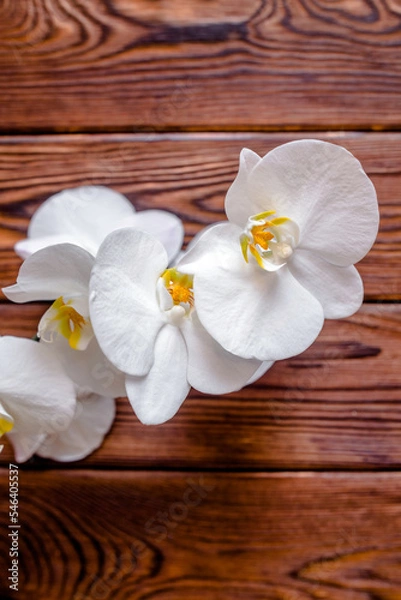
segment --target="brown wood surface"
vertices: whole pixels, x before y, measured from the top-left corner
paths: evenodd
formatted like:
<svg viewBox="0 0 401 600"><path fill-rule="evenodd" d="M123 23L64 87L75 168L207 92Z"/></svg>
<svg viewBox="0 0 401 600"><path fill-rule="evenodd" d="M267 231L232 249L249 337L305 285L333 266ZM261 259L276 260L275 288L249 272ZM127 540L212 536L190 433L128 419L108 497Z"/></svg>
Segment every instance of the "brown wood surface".
<svg viewBox="0 0 401 600"><path fill-rule="evenodd" d="M368 299L401 299L401 212L399 204L399 192L401 188L401 133L327 134L210 134L128 135L88 135L13 137L0 138L0 282L2 286L14 283L21 260L11 251L16 240L25 236L29 219L39 204L49 196L64 188L92 184L103 184L114 188L127 195L138 209L161 208L175 212L183 219L188 240L205 225L224 219L224 200L226 192L238 169L238 156L243 147L249 147L262 155L279 144L304 137L316 137L343 145L357 156L376 186L381 212L380 232L375 246L359 266Z"/></svg>
<svg viewBox="0 0 401 600"><path fill-rule="evenodd" d="M20 471L19 537L21 557L19 593L11 594L3 577L0 586L1 598L76 600L97 600L101 598L148 600L200 600L205 598L244 600L401 600L401 479L399 473L377 474L339 474L299 473L257 474L186 472L181 473L109 471L50 471L39 473ZM10 539L3 535L0 540L0 562L3 574L6 570ZM6 470L2 475L1 514L7 513Z"/></svg>
<svg viewBox="0 0 401 600"><path fill-rule="evenodd" d="M401 600L401 168L401 4L393 0L0 0L0 287L14 282L21 262L12 250L15 242L24 237L31 215L48 196L68 187L101 183L125 193L138 209L160 208L176 212L184 221L187 242L205 225L223 218L224 195L237 172L239 150L246 145L262 155L279 144L304 137L316 137L346 146L362 163L378 192L381 220L377 243L358 267L365 283L365 304L356 315L341 321L328 321L317 341L303 355L278 363L257 383L237 393L215 398L192 391L176 418L160 427L140 425L126 399L118 399L117 418L102 447L85 460L67 465L35 458L19 468L19 592L9 589L10 547L8 465L14 458L6 440L0 459L0 600L331 600ZM33 336L45 304L11 305L0 294L0 335Z"/></svg>
<svg viewBox="0 0 401 600"><path fill-rule="evenodd" d="M146 427L138 421L126 399L119 400L117 418L111 432L103 446L86 460L72 465L76 468L91 466L195 468L302 469L373 469L401 467L401 415L399 407L401 400L401 306L368 304L357 315L341 321L327 321L319 338L306 352L292 359L278 362L254 385L225 396L207 396L193 391L173 420L160 427ZM2 305L0 311L3 334L30 337L35 334L37 324L45 309L43 305ZM13 457L9 446L0 456L4 465ZM44 465L43 461L33 461L30 466Z"/></svg>
<svg viewBox="0 0 401 600"><path fill-rule="evenodd" d="M243 2L232 0L165 0L157 2L150 0L29 0L1 0L0 6L0 130L5 131L117 131L183 129L245 130L250 129L341 129L400 128L401 56L401 9L398 0L350 0L343 2L304 0L250 0Z"/></svg>

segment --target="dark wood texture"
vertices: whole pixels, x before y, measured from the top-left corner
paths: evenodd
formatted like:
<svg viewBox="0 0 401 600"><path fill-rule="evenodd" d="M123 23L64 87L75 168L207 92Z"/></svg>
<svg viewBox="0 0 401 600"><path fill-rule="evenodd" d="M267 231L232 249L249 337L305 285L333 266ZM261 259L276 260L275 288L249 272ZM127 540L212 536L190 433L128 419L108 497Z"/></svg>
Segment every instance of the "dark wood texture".
<svg viewBox="0 0 401 600"><path fill-rule="evenodd" d="M101 183L125 193L138 210L160 208L176 212L184 221L187 242L204 226L224 218L224 196L237 171L239 151L246 145L262 155L279 144L304 137L316 137L346 146L361 162L377 189L381 215L380 231L374 247L358 267L365 283L365 304L357 314L345 320L327 322L317 341L302 355L276 364L256 385L220 398L192 392L175 419L159 427L146 427L139 423L126 399L118 399L117 418L102 447L85 460L67 465L34 458L19 467L19 592L9 589L10 549L8 465L14 458L6 440L0 459L0 599L31 600L401 600L401 228L401 3L391 0L0 0L0 287L14 283L21 262L12 250L15 242L24 237L31 215L46 198L64 188ZM32 336L46 304L10 305L0 293L0 335Z"/></svg>
<svg viewBox="0 0 401 600"><path fill-rule="evenodd" d="M92 184L108 185L127 195L138 209L161 208L175 212L183 219L188 240L205 225L224 219L224 200L226 192L238 169L238 156L244 145L263 155L273 147L291 140L308 136L308 134L183 134L149 135L86 135L4 138L0 139L0 283L6 285L14 282L20 262L12 251L13 243L25 235L29 219L40 203L52 194L64 188ZM379 236L373 249L360 265L367 299L401 299L401 214L399 204L399 191L401 187L401 133L369 134L330 134L318 134L319 138L346 146L362 163L377 188L381 212L381 224Z"/></svg>
<svg viewBox="0 0 401 600"><path fill-rule="evenodd" d="M138 422L126 398L118 402L118 414L113 428L104 445L87 459L71 466L78 468L93 466L194 468L301 469L310 468L363 469L401 467L401 368L401 307L397 305L371 305L364 306L359 313L343 321L327 321L319 338L305 353L290 360L278 362L254 385L229 395L217 397L203 395L193 391L173 420L160 427L147 427ZM0 311L3 334L32 337L45 306L16 306L2 305ZM9 447L0 456L4 465L13 457ZM31 466L43 465L43 461L32 461Z"/></svg>
<svg viewBox="0 0 401 600"><path fill-rule="evenodd" d="M60 600L96 600L102 598L142 600L228 600L400 600L401 524L401 479L399 473L379 474L348 474L286 473L274 474L148 473L89 471L79 473L51 471L39 473L20 471L20 592L12 596L3 578L0 584L1 597L5 600L16 596L22 600L56 598ZM10 537L0 539L0 562L3 574L6 570ZM3 482L0 506L2 515L7 512L6 487Z"/></svg>
<svg viewBox="0 0 401 600"><path fill-rule="evenodd" d="M1 0L0 5L0 128L4 131L84 131L192 129L245 130L250 128L267 129L355 129L398 128L400 124L401 58L401 9L398 1L362 0L339 2L306 0L248 1L218 0L203 1L171 0L156 2L149 0L70 0Z"/></svg>

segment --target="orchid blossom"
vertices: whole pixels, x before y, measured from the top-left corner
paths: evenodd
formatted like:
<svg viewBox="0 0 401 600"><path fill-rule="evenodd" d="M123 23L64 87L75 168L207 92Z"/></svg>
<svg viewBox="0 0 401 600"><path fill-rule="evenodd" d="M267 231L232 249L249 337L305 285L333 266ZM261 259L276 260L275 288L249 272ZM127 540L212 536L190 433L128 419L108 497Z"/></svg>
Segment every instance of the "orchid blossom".
<svg viewBox="0 0 401 600"><path fill-rule="evenodd" d="M73 461L82 459L99 447L114 421L115 413L115 402L113 398L105 397L79 389L67 375L57 357L48 346L28 339L5 336L0 338L0 435L6 434L12 444L17 462L26 462L33 454L59 461Z"/></svg>
<svg viewBox="0 0 401 600"><path fill-rule="evenodd" d="M68 374L79 386L108 397L125 395L124 378L104 356L94 336L89 314L89 303L88 299L90 274L94 263L94 257L81 247L71 244L61 244L39 250L26 259L20 269L16 284L3 289L7 298L17 303L46 300L55 300L41 318L38 328L38 337L42 343L51 343L53 348Z"/></svg>
<svg viewBox="0 0 401 600"><path fill-rule="evenodd" d="M65 373L56 357L46 346L27 339L5 336L0 338L0 434L7 434L14 448L15 455L17 462L23 462L29 459L45 441L48 435L54 432L55 428L60 427L68 428L74 417L76 406L76 394L74 384Z"/></svg>
<svg viewBox="0 0 401 600"><path fill-rule="evenodd" d="M239 172L227 194L225 206L229 222L214 225L202 233L180 261L178 267L182 272L194 275L194 291L199 319L208 332L228 351L243 357L272 360L288 358L305 350L319 334L324 318L337 318L349 316L359 308L363 299L363 284L354 264L363 258L374 242L378 227L378 206L374 187L356 158L341 146L315 140L301 140L277 147L262 158L247 148L241 152Z"/></svg>
<svg viewBox="0 0 401 600"><path fill-rule="evenodd" d="M174 268L168 268L168 258L165 250L158 240L146 233L130 229L121 229L110 234L99 249L92 272L90 287L90 316L95 334L104 353L115 366L126 374L125 383L128 397L137 416L143 423L150 424L162 423L173 417L186 397L191 386L202 392L216 394L231 392L244 386L260 366L259 361L241 359L223 349L205 330L198 319L192 277ZM263 371L267 370L269 365L263 365Z"/></svg>
<svg viewBox="0 0 401 600"><path fill-rule="evenodd" d="M136 212L134 207L126 197L116 191L103 186L82 186L76 188L64 190L48 198L33 215L28 228L28 237L15 245L16 252L24 259L40 249L62 243L71 243L85 249L94 257L104 238L114 230L129 226L150 232L158 238L166 248L170 261L178 255L183 241L183 226L181 220L174 214L161 210L147 210Z"/></svg>
<svg viewBox="0 0 401 600"><path fill-rule="evenodd" d="M29 225L28 238L16 245L16 251L26 259L21 267L16 284L3 289L6 296L14 302L25 302L41 300L54 300L52 306L45 312L38 326L38 336L42 342L52 343L67 371L77 384L104 396L125 394L124 379L102 353L94 336L89 316L88 291L90 273L99 245L108 233L122 226L130 225L151 231L164 245L170 260L179 252L183 238L183 228L181 220L173 214L159 210L148 210L137 213L129 201L119 193L102 186L84 186L56 194L43 203L34 215Z"/></svg>

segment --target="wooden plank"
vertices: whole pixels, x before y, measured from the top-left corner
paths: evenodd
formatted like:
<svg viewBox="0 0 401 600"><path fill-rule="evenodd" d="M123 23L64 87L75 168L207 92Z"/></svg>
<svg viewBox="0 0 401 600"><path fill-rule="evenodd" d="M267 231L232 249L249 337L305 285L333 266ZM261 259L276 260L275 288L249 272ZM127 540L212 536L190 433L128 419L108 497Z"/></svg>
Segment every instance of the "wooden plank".
<svg viewBox="0 0 401 600"><path fill-rule="evenodd" d="M0 6L0 130L5 131L131 131L139 129L165 130L171 128L209 130L352 128L398 128L401 90L399 28L400 9L396 2L344 0L340 5L310 0L294 0L273 2L218 0L203 1L169 0L156 4L150 0L98 0L67 2L56 0L37 0L30 2L3 0Z"/></svg>
<svg viewBox="0 0 401 600"><path fill-rule="evenodd" d="M399 473L377 474L340 474L312 473L250 474L94 472L31 472L19 470L19 515L18 556L19 599L45 598L49 600L91 600L103 598L146 600L228 600L400 600L401 522L401 477ZM9 549L13 540L6 535L7 527L7 474L6 470L2 475L1 513L4 533L0 538L1 598L14 598L5 574L10 566Z"/></svg>
<svg viewBox="0 0 401 600"><path fill-rule="evenodd" d="M128 402L124 399L119 400L117 417L112 430L101 448L86 460L66 467L104 466L131 467L278 469L364 469L397 468L401 467L401 369L401 307L397 305L380 305L365 305L359 313L344 321L327 321L323 331L317 341L302 355L276 364L261 380L239 392L219 397L207 396L193 391L173 420L159 427L147 427L138 422ZM4 306L0 306L1 334L33 336L44 306ZM3 465L13 458L11 450L7 444L1 457ZM45 464L36 458L31 464Z"/></svg>
<svg viewBox="0 0 401 600"><path fill-rule="evenodd" d="M72 135L68 136L4 137L0 141L0 281L3 286L14 282L20 262L12 251L13 243L24 236L30 217L43 200L61 189L86 184L104 184L119 190L128 196L139 210L150 208L161 208L175 212L183 219L188 241L201 227L224 218L223 206L225 194L237 171L239 152L245 145L262 154L282 143L312 134L254 134L108 135ZM359 158L377 188L381 211L381 227L377 243L360 265L367 299L401 299L400 195L401 185L401 134L353 134L318 134L319 138L343 145Z"/></svg>

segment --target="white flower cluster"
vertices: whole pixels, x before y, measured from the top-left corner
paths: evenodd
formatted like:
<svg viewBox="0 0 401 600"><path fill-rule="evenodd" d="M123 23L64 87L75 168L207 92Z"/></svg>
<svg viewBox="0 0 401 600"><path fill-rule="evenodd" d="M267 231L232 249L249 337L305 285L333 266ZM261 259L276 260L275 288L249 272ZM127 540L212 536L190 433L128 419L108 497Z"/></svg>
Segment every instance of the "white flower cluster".
<svg viewBox="0 0 401 600"><path fill-rule="evenodd" d="M246 148L241 152L239 172L226 196L227 221L212 225L196 236L177 260L183 241L183 226L179 218L162 210L136 211L123 195L104 187L92 186L66 190L48 199L31 218L27 239L16 244L16 251L24 260L16 284L2 290L14 302L54 301L38 323L38 341L1 337L0 432L9 435L18 461L25 461L34 454L65 461L81 459L99 446L114 420L114 397L127 396L139 420L146 424L161 424L174 416L192 387L203 393L222 394L238 390L264 374L274 362L301 353L317 338L325 318L343 318L357 311L363 299L362 281L354 265L368 252L378 233L378 207L374 187L354 156L340 146L316 140L302 140L279 146L262 158Z"/></svg>

